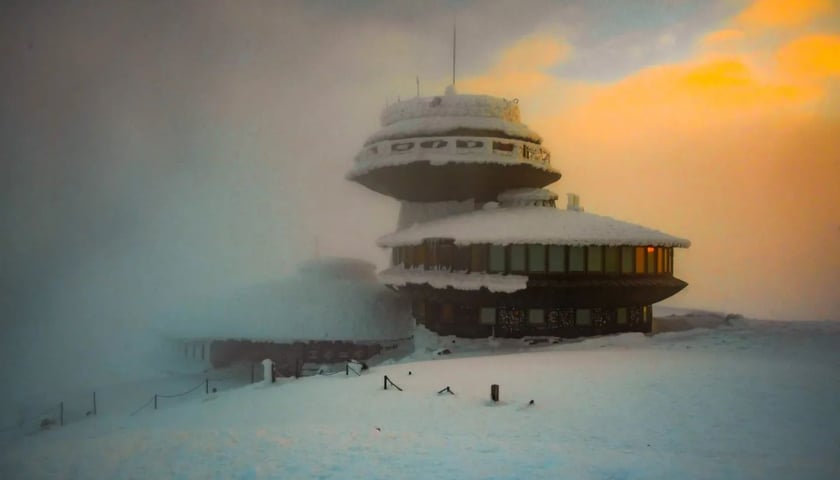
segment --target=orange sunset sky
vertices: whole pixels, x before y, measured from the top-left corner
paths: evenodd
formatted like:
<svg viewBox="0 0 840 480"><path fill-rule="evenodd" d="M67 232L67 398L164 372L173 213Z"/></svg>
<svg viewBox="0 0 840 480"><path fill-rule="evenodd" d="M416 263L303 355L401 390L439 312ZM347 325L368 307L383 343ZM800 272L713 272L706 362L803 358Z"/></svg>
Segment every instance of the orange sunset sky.
<svg viewBox="0 0 840 480"><path fill-rule="evenodd" d="M757 0L697 37L685 59L642 68L612 81L597 83L563 78L551 71L576 56L575 46L561 35L536 31L501 50L493 67L458 82L460 89L520 98L525 120L543 135L564 178L552 187L559 192L579 192L586 210L640 223L689 238L694 244L678 257L677 275L687 280L691 287L667 303L686 306L704 306L780 318L840 318L840 28L838 4L827 0ZM670 38L665 34L659 40L666 45Z"/></svg>

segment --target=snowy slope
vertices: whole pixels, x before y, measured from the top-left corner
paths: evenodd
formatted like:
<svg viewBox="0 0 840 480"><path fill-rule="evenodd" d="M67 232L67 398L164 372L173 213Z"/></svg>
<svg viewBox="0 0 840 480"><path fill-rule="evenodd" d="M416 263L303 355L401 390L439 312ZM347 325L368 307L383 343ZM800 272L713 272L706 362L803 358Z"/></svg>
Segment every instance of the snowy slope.
<svg viewBox="0 0 840 480"><path fill-rule="evenodd" d="M123 414L106 415L19 440L0 452L0 478L118 478L292 478L506 478L650 479L836 479L840 473L840 423L840 325L833 323L788 323L746 322L739 326L668 333L651 337L629 334L540 348L472 341L465 345L425 335L417 356L438 359L375 367L361 377L314 377L267 386L254 385L143 412L133 417ZM489 405L488 396L490 383L501 384L502 404ZM443 345L468 356L436 357L431 351ZM383 374L393 379L404 391L382 390ZM435 393L448 385L457 395Z"/></svg>

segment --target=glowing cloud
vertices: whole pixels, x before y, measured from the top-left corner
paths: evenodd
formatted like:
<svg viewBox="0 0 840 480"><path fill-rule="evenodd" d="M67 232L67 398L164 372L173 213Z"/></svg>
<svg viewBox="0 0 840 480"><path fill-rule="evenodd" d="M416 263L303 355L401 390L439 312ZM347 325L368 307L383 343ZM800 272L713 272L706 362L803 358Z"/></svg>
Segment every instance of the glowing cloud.
<svg viewBox="0 0 840 480"><path fill-rule="evenodd" d="M830 0L757 0L735 18L735 22L750 28L794 27L803 25L822 15L832 12L835 7Z"/></svg>

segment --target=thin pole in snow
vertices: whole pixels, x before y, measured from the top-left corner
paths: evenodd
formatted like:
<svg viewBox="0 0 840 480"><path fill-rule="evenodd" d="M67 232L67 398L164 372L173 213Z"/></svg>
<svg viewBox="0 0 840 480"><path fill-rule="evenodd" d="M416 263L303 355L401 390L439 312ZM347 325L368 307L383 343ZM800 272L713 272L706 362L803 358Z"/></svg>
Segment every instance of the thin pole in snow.
<svg viewBox="0 0 840 480"><path fill-rule="evenodd" d="M417 89L416 92L416 96L419 97L420 95L420 84L419 75L417 75L416 78L416 85Z"/></svg>
<svg viewBox="0 0 840 480"><path fill-rule="evenodd" d="M93 395L93 415L96 415L97 413L97 406L96 397L96 393L94 390Z"/></svg>

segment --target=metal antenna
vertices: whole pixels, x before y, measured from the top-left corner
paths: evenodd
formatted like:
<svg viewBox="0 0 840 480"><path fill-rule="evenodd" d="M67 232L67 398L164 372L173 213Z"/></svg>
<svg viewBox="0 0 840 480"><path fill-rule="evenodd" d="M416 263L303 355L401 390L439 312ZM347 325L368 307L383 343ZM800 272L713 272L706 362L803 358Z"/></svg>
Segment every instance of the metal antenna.
<svg viewBox="0 0 840 480"><path fill-rule="evenodd" d="M456 19L453 15L453 38L452 61L452 85L455 86L456 68Z"/></svg>

